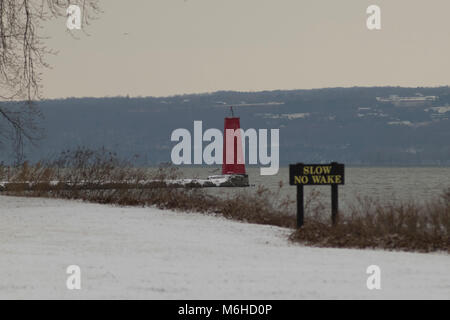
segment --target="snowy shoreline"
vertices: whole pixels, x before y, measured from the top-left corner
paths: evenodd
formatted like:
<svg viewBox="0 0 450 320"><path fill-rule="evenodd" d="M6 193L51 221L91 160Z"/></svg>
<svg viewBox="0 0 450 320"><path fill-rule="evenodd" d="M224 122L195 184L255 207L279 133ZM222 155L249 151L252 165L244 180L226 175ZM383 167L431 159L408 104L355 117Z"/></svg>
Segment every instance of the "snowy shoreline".
<svg viewBox="0 0 450 320"><path fill-rule="evenodd" d="M445 253L428 254L348 249L329 249L306 247L289 243L287 238L291 230L270 226L247 224L195 213L184 213L152 208L122 207L53 199L0 197L0 299L46 298L78 299L82 298L141 299L377 299L448 299L450 295L450 256ZM74 264L80 266L82 271L82 290L72 292L66 288L66 267ZM374 264L381 267L381 290L368 290L366 268Z"/></svg>

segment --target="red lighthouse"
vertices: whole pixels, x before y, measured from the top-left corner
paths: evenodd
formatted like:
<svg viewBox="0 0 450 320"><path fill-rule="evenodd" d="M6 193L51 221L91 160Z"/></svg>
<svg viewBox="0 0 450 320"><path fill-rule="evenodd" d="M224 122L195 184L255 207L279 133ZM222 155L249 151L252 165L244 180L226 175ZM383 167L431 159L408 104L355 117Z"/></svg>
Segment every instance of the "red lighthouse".
<svg viewBox="0 0 450 320"><path fill-rule="evenodd" d="M242 148L243 148L241 132L240 127L240 117L234 117L233 109L230 106L232 117L225 118L224 125L224 133L223 154L222 175L246 175L245 165L245 161Z"/></svg>

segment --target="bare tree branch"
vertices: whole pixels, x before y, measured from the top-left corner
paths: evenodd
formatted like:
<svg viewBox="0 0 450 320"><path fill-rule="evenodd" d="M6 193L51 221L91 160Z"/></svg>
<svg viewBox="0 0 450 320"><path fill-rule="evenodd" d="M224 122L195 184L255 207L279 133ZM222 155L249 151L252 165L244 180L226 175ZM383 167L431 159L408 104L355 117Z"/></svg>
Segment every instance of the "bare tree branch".
<svg viewBox="0 0 450 320"><path fill-rule="evenodd" d="M0 0L0 138L4 141L9 140L13 142L16 154L21 153L18 157L23 157L23 145L24 139L30 141L36 140L39 135L35 135L38 131L35 122L39 114L32 102L40 99L41 70L48 67L44 59L46 55L53 53L43 45L45 39L40 32L42 23L53 18L66 17L66 9L72 4L78 5L82 10L82 27L86 26L100 11L98 4L99 0ZM10 101L15 102L21 101L24 107Z"/></svg>

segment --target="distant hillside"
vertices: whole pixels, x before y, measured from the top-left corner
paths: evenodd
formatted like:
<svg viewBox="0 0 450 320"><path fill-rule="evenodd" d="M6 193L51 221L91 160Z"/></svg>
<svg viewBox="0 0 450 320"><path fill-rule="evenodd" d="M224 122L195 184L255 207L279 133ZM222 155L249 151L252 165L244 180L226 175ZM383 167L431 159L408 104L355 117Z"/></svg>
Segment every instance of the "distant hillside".
<svg viewBox="0 0 450 320"><path fill-rule="evenodd" d="M33 161L54 155L63 150L80 146L96 148L104 146L115 151L121 156L129 158L139 154L138 165L151 165L170 161L170 153L174 144L170 140L171 132L179 127L193 130L193 120L203 120L204 128L223 128L223 118L229 115L228 105L235 105L235 114L240 116L242 128L280 128L280 159L283 164L300 161L315 162L334 160L357 165L450 165L450 87L436 88L402 88L398 87L354 88L337 88L310 90L250 92L219 92L208 94L187 95L161 98L86 98L42 101L38 104L43 116L40 126L45 129L46 138L40 141L37 147L26 146L27 159ZM4 147L0 160L9 162L11 158L10 151ZM412 104L401 97L414 97Z"/></svg>

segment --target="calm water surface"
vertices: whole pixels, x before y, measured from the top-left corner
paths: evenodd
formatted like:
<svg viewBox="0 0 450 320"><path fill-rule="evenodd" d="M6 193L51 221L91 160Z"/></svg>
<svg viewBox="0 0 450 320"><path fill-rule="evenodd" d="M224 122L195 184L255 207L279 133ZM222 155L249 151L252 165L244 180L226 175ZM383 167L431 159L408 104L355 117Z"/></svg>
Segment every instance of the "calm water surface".
<svg viewBox="0 0 450 320"><path fill-rule="evenodd" d="M450 167L423 167L419 168L385 167L346 167L345 186L339 186L339 201L340 209L344 210L356 203L357 197L369 197L387 202L392 201L415 201L424 202L442 194L443 190L450 187ZM225 196L239 192L255 192L259 186L264 186L273 191L280 190L280 196L289 196L295 200L296 188L288 185L289 168L283 167L276 176L260 176L258 168L248 168L249 180L253 187L245 188L209 188L208 192L217 195ZM220 170L211 168L180 168L180 173L185 177L205 178L209 175L220 174ZM314 187L305 187L306 198L310 195L313 189L320 192L319 200L329 206L330 200L331 186ZM280 189L280 180L283 185Z"/></svg>

